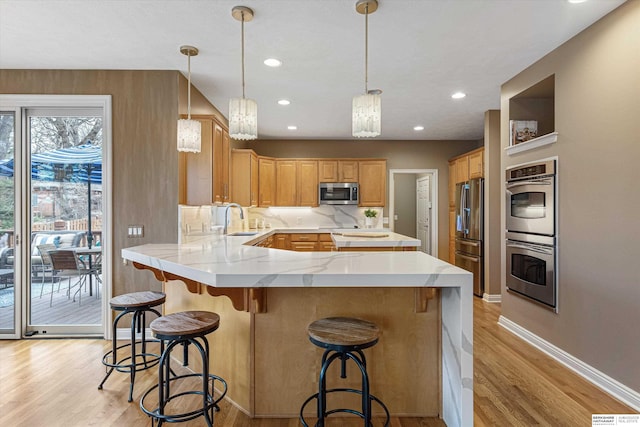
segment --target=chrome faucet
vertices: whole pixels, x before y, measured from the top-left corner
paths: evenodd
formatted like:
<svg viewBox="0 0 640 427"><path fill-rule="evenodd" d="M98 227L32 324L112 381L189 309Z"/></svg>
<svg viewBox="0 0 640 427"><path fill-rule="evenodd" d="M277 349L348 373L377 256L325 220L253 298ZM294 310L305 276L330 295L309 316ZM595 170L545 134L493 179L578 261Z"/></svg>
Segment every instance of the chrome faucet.
<svg viewBox="0 0 640 427"><path fill-rule="evenodd" d="M224 227L223 233L226 235L227 234L228 222L229 222L228 218L228 214L231 207L236 207L240 209L240 219L244 219L243 211L241 206L239 204L235 203L231 203L226 206L225 212Z"/></svg>

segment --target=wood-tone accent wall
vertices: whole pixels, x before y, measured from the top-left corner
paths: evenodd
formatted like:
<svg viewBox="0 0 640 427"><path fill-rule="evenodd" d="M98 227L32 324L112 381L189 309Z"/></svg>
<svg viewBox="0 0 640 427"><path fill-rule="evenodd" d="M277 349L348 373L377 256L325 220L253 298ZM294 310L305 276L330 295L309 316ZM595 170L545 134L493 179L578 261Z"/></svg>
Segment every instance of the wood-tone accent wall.
<svg viewBox="0 0 640 427"><path fill-rule="evenodd" d="M160 283L150 274L122 264L120 253L122 248L147 243L177 242L178 168L178 153L176 147L177 117L182 113L186 114L186 93L187 87L186 80L178 71L64 70L0 70L0 94L31 94L112 95L113 201L113 231L111 251L113 258L113 295L139 290L160 289ZM220 113L196 90L192 88L192 112L207 114ZM127 238L127 225L144 225L144 238Z"/></svg>
<svg viewBox="0 0 640 427"><path fill-rule="evenodd" d="M485 288L484 293L493 296L501 296L501 283L502 265L501 261L502 229L500 220L502 212L501 202L504 198L502 187L504 175L501 171L500 164L502 150L500 142L500 110L490 110L485 112L484 121L484 142L484 174L485 178L484 199L484 244Z"/></svg>
<svg viewBox="0 0 640 427"><path fill-rule="evenodd" d="M439 237L438 248L439 257L448 260L448 174L448 159L482 146L482 141L408 141L372 140L363 141L345 140L260 140L251 146L260 155L282 158L292 157L299 158L387 158L387 170L394 169L438 169L438 189L439 198L438 202L439 212L438 233ZM387 188L387 198L389 193Z"/></svg>
<svg viewBox="0 0 640 427"><path fill-rule="evenodd" d="M501 93L501 137L503 149L508 145L509 99L550 76L555 75L555 130L559 135L556 143L511 156L502 153L502 168L554 156L558 157L558 314L504 291L503 273L502 315L569 354L640 394L640 345L640 333L635 325L640 323L638 304L640 300L640 268L638 262L637 238L640 234L638 189L640 149L637 121L640 116L639 88L640 52L640 1L628 1L503 85Z"/></svg>

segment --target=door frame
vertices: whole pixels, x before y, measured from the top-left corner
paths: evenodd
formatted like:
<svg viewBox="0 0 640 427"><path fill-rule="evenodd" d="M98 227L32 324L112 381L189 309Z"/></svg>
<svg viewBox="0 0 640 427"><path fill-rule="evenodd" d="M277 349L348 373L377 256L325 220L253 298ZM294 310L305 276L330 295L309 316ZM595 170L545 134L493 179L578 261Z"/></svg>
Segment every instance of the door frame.
<svg viewBox="0 0 640 427"><path fill-rule="evenodd" d="M389 220L389 226L392 232L394 229L395 221L393 220L394 216L395 204L394 197L395 199L395 174L426 174L430 175L431 181L431 191L430 198L432 202L432 211L430 240L431 238L430 246L432 250L431 256L438 258L438 173L438 169L389 169L389 212L388 216Z"/></svg>
<svg viewBox="0 0 640 427"><path fill-rule="evenodd" d="M111 95L22 95L0 94L0 111L16 111L15 133L16 155L14 175L20 178L24 169L21 146L25 127L24 118L25 110L31 108L101 108L103 112L103 152L103 180L102 184L104 205L103 204L102 244L104 249L102 259L104 267L103 272L103 286L101 312L102 324L102 336L109 337L111 328L111 311L108 303L111 297L112 289L111 269L113 260L112 251L112 218L113 214L112 191L112 102ZM25 261L28 255L26 252L29 245L22 244L23 236L28 235L29 221L25 219L26 212L30 212L28 189L23 187L20 181L16 185L16 195L15 206L20 208L21 217L16 219L16 236L15 265L19 265L21 271L16 271L16 283L27 274L28 265ZM23 294L16 289L15 297L18 302L15 307L15 317L14 334L4 334L0 338L24 338L27 326L27 302ZM55 327L49 327L49 336L56 336Z"/></svg>

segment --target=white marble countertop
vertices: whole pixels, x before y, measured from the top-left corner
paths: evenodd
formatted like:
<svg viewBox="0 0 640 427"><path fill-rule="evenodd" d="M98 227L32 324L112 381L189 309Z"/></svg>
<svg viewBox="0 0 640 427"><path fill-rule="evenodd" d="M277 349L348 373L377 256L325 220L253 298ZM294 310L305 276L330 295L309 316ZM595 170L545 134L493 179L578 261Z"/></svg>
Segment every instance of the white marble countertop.
<svg viewBox="0 0 640 427"><path fill-rule="evenodd" d="M271 234L282 232L328 232L332 230L290 229L255 230L258 234L251 236L190 236L181 244L149 244L122 249L122 255L124 259L152 267L212 286L225 287L335 287L338 282L340 286L359 287L448 287L471 286L471 273L419 251L397 252L299 252L251 246Z"/></svg>

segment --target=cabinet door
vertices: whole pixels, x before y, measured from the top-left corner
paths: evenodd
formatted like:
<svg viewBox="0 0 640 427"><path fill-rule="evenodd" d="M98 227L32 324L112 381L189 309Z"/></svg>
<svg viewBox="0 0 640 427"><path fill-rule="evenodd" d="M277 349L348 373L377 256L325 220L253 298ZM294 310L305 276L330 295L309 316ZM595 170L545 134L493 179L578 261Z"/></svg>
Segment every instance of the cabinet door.
<svg viewBox="0 0 640 427"><path fill-rule="evenodd" d="M278 249L289 250L290 250L289 235L284 233L280 234L280 233L274 235L274 248Z"/></svg>
<svg viewBox="0 0 640 427"><path fill-rule="evenodd" d="M319 160L318 163L319 174L318 175L319 182L338 182L338 160Z"/></svg>
<svg viewBox="0 0 640 427"><path fill-rule="evenodd" d="M297 175L298 195L297 206L308 206L315 207L319 205L318 172L318 161L312 160L299 160L297 163Z"/></svg>
<svg viewBox="0 0 640 427"><path fill-rule="evenodd" d="M296 160L276 160L276 206L297 206L297 164Z"/></svg>
<svg viewBox="0 0 640 427"><path fill-rule="evenodd" d="M258 205L261 207L275 206L276 175L275 161L272 159L260 157L258 161L259 173L259 201Z"/></svg>
<svg viewBox="0 0 640 427"><path fill-rule="evenodd" d="M468 181L469 177L469 173L468 156L464 156L455 160L456 176L456 183Z"/></svg>
<svg viewBox="0 0 640 427"><path fill-rule="evenodd" d="M258 206L259 181L258 158L253 151L250 156L250 200L251 206Z"/></svg>
<svg viewBox="0 0 640 427"><path fill-rule="evenodd" d="M478 178L482 178L484 175L484 171L483 158L484 150L480 150L471 154L468 156L469 162L469 179Z"/></svg>
<svg viewBox="0 0 640 427"><path fill-rule="evenodd" d="M369 161L359 161L359 187L360 195L359 206L368 207L384 207L386 199L386 160L371 160Z"/></svg>
<svg viewBox="0 0 640 427"><path fill-rule="evenodd" d="M344 160L340 160L338 163L338 182L358 182L358 175L359 163L358 161Z"/></svg>
<svg viewBox="0 0 640 427"><path fill-rule="evenodd" d="M449 169L448 192L448 197L449 207L455 207L455 202L456 180L456 176L455 161L449 161Z"/></svg>
<svg viewBox="0 0 640 427"><path fill-rule="evenodd" d="M455 207L451 208L450 206L449 211L449 262L453 264L455 263L455 248L456 226L456 214Z"/></svg>
<svg viewBox="0 0 640 427"><path fill-rule="evenodd" d="M230 142L229 135L227 130L223 128L222 130L221 169L222 170L221 175L222 193L223 201L227 204L230 200Z"/></svg>
<svg viewBox="0 0 640 427"><path fill-rule="evenodd" d="M212 171L212 152L213 148L212 133L213 120L201 119L201 153L180 153L182 170L181 173L181 179L183 182L181 186L183 194L179 197L181 203L191 205L199 205L210 204L212 201L212 184L213 180Z"/></svg>
<svg viewBox="0 0 640 427"><path fill-rule="evenodd" d="M217 123L213 121L213 189L212 200L221 204L224 200L223 163L223 128Z"/></svg>
<svg viewBox="0 0 640 427"><path fill-rule="evenodd" d="M258 164L257 155L251 150L238 149L240 150L232 150L231 159L231 181L230 179L231 193L230 200L243 206L257 206L258 182Z"/></svg>

